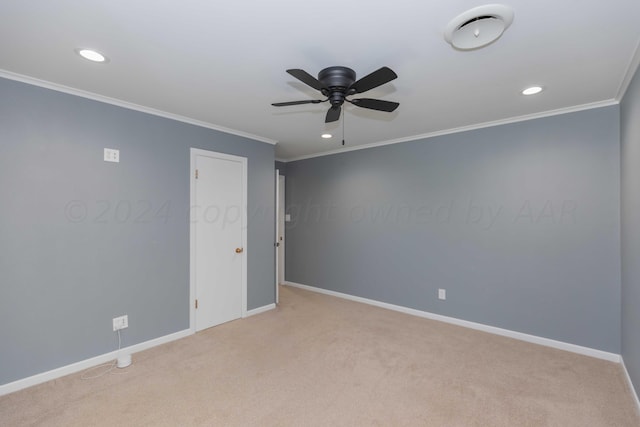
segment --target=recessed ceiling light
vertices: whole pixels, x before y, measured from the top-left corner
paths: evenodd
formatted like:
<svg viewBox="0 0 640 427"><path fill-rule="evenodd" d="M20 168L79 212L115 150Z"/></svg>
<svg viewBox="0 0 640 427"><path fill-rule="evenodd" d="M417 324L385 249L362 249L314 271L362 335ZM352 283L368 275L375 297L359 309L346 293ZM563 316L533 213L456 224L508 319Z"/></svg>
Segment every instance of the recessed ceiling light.
<svg viewBox="0 0 640 427"><path fill-rule="evenodd" d="M324 133L326 134L322 134L321 136L323 139L327 139L332 138L332 135L328 133Z"/></svg>
<svg viewBox="0 0 640 427"><path fill-rule="evenodd" d="M533 86L523 90L522 93L524 95L532 95L540 93L543 89L541 86Z"/></svg>
<svg viewBox="0 0 640 427"><path fill-rule="evenodd" d="M91 49L79 48L75 50L77 54L86 59L95 62L103 63L108 61L107 57L100 53Z"/></svg>

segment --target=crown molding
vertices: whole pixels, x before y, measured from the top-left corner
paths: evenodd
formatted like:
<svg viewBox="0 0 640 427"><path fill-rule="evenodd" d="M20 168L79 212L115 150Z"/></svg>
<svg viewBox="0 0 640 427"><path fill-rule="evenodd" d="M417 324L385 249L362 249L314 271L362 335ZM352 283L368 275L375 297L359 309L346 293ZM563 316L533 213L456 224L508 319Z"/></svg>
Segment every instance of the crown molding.
<svg viewBox="0 0 640 427"><path fill-rule="evenodd" d="M278 158L274 159L283 163L319 157L401 143L414 141L473 130L531 120L558 115L614 105L620 102L640 64L640 42L636 48L635 52L615 98L602 101L526 115L454 128L390 140L337 149L323 152L289 158L289 159ZM167 112L105 96L82 90L0 69L0 77L21 82L40 87L137 111L222 132L274 145L279 141L260 136Z"/></svg>
<svg viewBox="0 0 640 427"><path fill-rule="evenodd" d="M619 102L621 102L634 76L640 65L640 41L639 41L632 56L626 71L618 89L617 94L615 99Z"/></svg>
<svg viewBox="0 0 640 427"><path fill-rule="evenodd" d="M222 132L274 145L278 142L271 139L225 127L156 109L140 105L82 90L51 82L11 72L6 70L0 69L0 77L68 94L141 112L185 123Z"/></svg>
<svg viewBox="0 0 640 427"><path fill-rule="evenodd" d="M331 155L383 146L415 141L419 140L485 128L515 123L548 117L598 108L606 107L619 104L618 99L611 99L602 101L564 108L510 118L454 128L401 138L391 140L383 141L343 148L312 154L295 157L283 161L290 162Z"/></svg>

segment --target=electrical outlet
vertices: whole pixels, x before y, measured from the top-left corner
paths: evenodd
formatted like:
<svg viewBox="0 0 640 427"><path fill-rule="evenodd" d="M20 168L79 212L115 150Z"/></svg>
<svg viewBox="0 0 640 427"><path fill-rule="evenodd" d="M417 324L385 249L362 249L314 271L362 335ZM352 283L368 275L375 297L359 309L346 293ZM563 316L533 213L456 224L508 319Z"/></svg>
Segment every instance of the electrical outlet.
<svg viewBox="0 0 640 427"><path fill-rule="evenodd" d="M438 289L438 298L441 300L446 300L446 290L444 289Z"/></svg>
<svg viewBox="0 0 640 427"><path fill-rule="evenodd" d="M119 317L113 318L113 331L117 331L123 329L128 328L128 315L124 315Z"/></svg>
<svg viewBox="0 0 640 427"><path fill-rule="evenodd" d="M119 151L118 149L114 149L104 148L104 161L111 162L119 162Z"/></svg>

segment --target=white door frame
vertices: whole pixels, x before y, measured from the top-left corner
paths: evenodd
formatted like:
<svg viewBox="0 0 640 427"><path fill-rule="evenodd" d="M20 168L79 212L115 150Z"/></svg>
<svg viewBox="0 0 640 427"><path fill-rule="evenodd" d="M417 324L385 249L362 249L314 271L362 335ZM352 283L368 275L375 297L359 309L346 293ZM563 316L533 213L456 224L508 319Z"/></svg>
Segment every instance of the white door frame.
<svg viewBox="0 0 640 427"><path fill-rule="evenodd" d="M279 169L276 169L275 178L275 204L276 208L275 213L275 280L275 301L277 305L279 302L279 285L284 282L285 252L285 221L280 222L282 216L284 220L285 209L284 196L285 185L286 179L284 175L280 175ZM283 273L282 282L280 279L280 264L282 264L282 275Z"/></svg>
<svg viewBox="0 0 640 427"><path fill-rule="evenodd" d="M279 181L280 183L280 173L279 169L276 169L275 174L275 204L276 208L275 215L275 244L274 242L275 251L275 303L279 305L279 264L280 262L279 257L280 247L279 249L280 242L279 238L280 232L280 225L279 221L280 211L284 207L280 206Z"/></svg>
<svg viewBox="0 0 640 427"><path fill-rule="evenodd" d="M195 243L196 230L194 218L194 210L198 208L195 204L196 196L196 175L196 156L205 156L218 159L236 161L242 163L242 177L243 183L242 190L243 192L241 214L242 246L244 249L244 255L242 259L241 290L242 300L242 318L247 317L247 259L248 255L247 238L247 215L248 173L248 158L205 150L194 148L190 148L190 202L188 214L188 218L190 226L190 293L189 297L190 317L190 330L195 333L196 331L196 311L195 306L196 284L196 247Z"/></svg>
<svg viewBox="0 0 640 427"><path fill-rule="evenodd" d="M277 240L280 244L278 248L282 255L278 262L282 265L282 279L281 281L279 275L280 271L280 265L278 265L278 279L279 283L283 283L285 281L286 247L286 223L285 219L286 215L286 202L285 198L286 182L286 175L280 175L277 183L279 196L278 202L282 201L280 211L280 216L277 218L279 230L279 235L277 236ZM281 236L283 240L280 240Z"/></svg>

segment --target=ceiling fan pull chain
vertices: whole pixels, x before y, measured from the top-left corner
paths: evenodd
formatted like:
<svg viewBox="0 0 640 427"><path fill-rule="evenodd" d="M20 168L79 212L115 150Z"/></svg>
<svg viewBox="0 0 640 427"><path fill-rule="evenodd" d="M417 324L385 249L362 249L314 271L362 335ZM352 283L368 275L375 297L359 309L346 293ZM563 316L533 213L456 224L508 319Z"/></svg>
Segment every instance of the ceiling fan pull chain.
<svg viewBox="0 0 640 427"><path fill-rule="evenodd" d="M343 108L342 113L342 146L346 145L345 144L345 113Z"/></svg>

